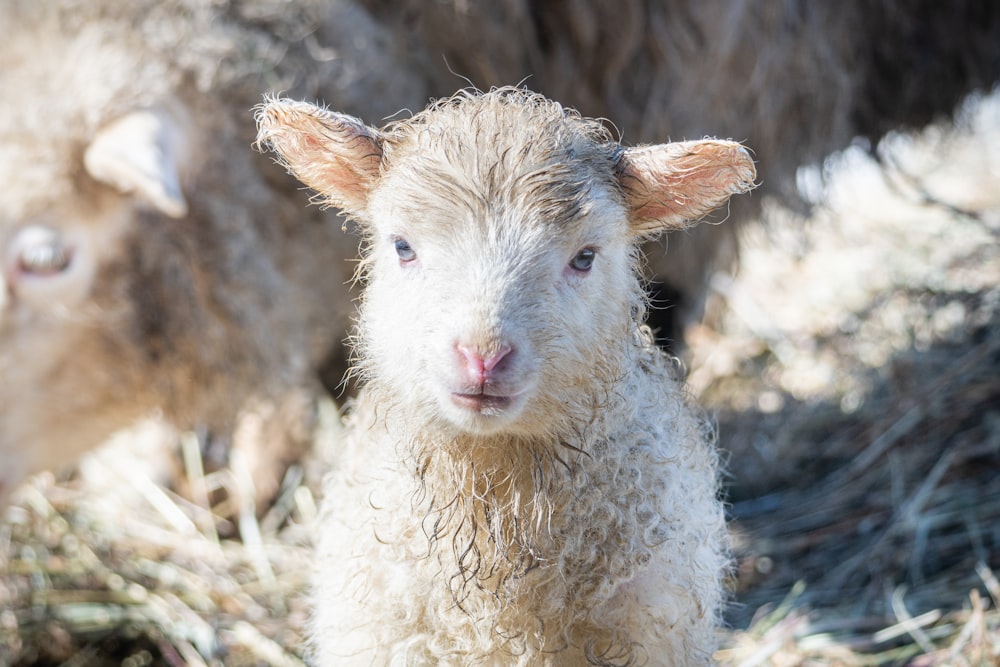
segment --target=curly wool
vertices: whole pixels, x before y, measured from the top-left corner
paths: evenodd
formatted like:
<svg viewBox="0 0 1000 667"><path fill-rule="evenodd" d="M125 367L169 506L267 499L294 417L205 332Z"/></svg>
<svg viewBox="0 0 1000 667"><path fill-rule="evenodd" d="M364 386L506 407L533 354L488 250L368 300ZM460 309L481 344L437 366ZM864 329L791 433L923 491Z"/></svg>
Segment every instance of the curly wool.
<svg viewBox="0 0 1000 667"><path fill-rule="evenodd" d="M328 478L327 493L338 501L328 505L319 546L319 561L342 569L323 568L316 590L316 631L323 665L350 662L353 638L380 647L376 655L355 656L363 663L421 665L450 664L615 665L708 663L722 597L718 576L727 564L725 525L716 487L717 457L704 423L697 419L673 375L672 365L644 336L626 351L630 365L605 399L593 395L594 410L581 428L553 441L469 439L435 442L431 432L409 422L405 434L392 431L399 417L372 393L362 393L349 418L351 436L339 458L343 465ZM648 626L623 630L621 620L640 604ZM345 596L365 607L359 616L353 604L338 604Z"/></svg>

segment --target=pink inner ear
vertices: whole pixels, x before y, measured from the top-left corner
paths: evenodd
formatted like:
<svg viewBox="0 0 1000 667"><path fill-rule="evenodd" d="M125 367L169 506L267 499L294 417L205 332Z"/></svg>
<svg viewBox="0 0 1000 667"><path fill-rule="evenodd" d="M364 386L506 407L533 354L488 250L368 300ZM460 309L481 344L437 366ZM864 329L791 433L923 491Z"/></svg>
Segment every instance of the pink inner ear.
<svg viewBox="0 0 1000 667"><path fill-rule="evenodd" d="M747 191L753 188L756 175L754 164L747 150L738 143L726 141L705 140L638 147L626 151L620 178L632 216L632 222L637 234L649 234L668 229L682 228L725 203L731 195Z"/></svg>
<svg viewBox="0 0 1000 667"><path fill-rule="evenodd" d="M359 213L366 207L368 195L379 174L382 154L381 139L376 130L366 126L359 120L350 116L331 112L311 104L286 100L271 100L258 109L257 119L259 128L258 143L267 145L278 154L283 164L301 181L318 192L330 204L351 213Z"/></svg>

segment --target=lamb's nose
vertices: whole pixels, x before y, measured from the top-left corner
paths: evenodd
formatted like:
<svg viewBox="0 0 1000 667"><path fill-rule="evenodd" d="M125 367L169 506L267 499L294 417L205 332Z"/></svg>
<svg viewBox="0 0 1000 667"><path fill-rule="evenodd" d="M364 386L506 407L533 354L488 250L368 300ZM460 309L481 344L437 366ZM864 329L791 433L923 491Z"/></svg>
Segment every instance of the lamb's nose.
<svg viewBox="0 0 1000 667"><path fill-rule="evenodd" d="M479 347L472 345L467 345L459 343L456 347L460 362L471 379L481 384L492 377L494 373L502 370L501 362L511 359L513 348L508 345L504 345L484 355Z"/></svg>

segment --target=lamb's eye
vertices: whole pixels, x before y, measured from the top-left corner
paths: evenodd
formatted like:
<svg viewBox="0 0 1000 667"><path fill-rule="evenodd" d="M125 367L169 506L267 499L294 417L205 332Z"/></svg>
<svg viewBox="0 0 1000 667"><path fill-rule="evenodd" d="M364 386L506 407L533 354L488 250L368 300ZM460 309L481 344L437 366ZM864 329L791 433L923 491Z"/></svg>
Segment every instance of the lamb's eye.
<svg viewBox="0 0 1000 667"><path fill-rule="evenodd" d="M23 231L17 256L18 267L23 273L39 276L48 276L55 275L64 271L68 268L72 260L72 250L62 244L56 232L43 227L31 227Z"/></svg>
<svg viewBox="0 0 1000 667"><path fill-rule="evenodd" d="M397 238L394 242L395 249L400 261L404 263L412 261L416 258L416 254L412 247L405 239Z"/></svg>
<svg viewBox="0 0 1000 667"><path fill-rule="evenodd" d="M573 258L568 265L573 269L580 272L586 272L590 270L594 262L596 255L596 249L588 247L580 250Z"/></svg>

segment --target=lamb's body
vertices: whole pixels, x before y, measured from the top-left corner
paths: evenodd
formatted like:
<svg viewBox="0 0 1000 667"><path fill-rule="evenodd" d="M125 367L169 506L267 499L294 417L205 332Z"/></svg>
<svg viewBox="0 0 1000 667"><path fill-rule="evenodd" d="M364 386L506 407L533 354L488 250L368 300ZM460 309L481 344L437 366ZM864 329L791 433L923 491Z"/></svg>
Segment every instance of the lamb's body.
<svg viewBox="0 0 1000 667"><path fill-rule="evenodd" d="M674 664L681 665L709 663L721 597L719 577L726 562L723 512L717 499L715 451L689 410L664 358L646 343L624 352L645 359L614 387L607 405L564 442L504 437L458 439L399 446L414 437L413 423L379 419L380 401L366 392L350 416L351 433L338 469L327 481L327 511L321 525L314 633L321 664L494 665Z"/></svg>
<svg viewBox="0 0 1000 667"><path fill-rule="evenodd" d="M359 341L363 389L349 417L349 437L327 484L316 588L315 640L320 664L701 664L710 661L726 560L725 532L713 446L665 358L639 324L645 305L634 267L637 240L659 228L698 217L752 183L753 165L737 143L708 141L622 150L599 125L525 91L505 89L482 95L462 94L380 132L306 104L276 101L261 110L261 134L300 178L359 219L367 235Z"/></svg>

